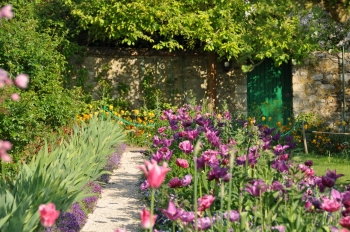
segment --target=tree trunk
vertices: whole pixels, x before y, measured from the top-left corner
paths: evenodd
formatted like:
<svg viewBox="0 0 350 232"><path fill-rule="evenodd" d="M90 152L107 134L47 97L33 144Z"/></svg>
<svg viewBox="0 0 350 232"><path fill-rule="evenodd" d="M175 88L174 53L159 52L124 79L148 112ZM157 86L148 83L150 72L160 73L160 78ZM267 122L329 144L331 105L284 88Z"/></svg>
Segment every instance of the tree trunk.
<svg viewBox="0 0 350 232"><path fill-rule="evenodd" d="M217 104L216 95L216 64L215 66L216 60L216 53L214 52L208 52L207 59L207 96L208 96L210 100L212 100L214 104L212 107L215 109Z"/></svg>

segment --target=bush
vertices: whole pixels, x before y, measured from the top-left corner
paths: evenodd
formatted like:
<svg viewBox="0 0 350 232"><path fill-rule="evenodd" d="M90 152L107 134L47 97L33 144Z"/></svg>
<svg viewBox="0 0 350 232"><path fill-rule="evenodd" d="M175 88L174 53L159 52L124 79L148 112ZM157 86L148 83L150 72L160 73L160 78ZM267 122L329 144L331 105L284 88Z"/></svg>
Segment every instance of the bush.
<svg viewBox="0 0 350 232"><path fill-rule="evenodd" d="M7 113L0 115L0 138L10 140L14 145L14 152L22 150L24 146L37 137L42 137L44 132L56 129L61 126L67 125L72 118L78 113L82 103L82 94L78 89L68 90L63 88L63 76L65 72L66 63L66 58L57 50L60 43L59 38L51 37L50 34L37 32L38 24L36 20L32 19L21 19L21 18L8 21L2 21L0 36L0 66L14 76L20 73L27 73L30 77L30 83L29 88L21 93L21 102L6 101L3 105L7 110Z"/></svg>
<svg viewBox="0 0 350 232"><path fill-rule="evenodd" d="M14 181L6 182L4 180L0 181L0 228L5 231L32 231L39 227L39 217L38 208L41 203L53 202L61 212L65 212L72 204L90 196L86 193L92 188L86 187L84 192L82 190L89 181L94 181L102 175L107 173L103 168L107 164L108 156L114 151L113 146L121 143L124 136L121 128L110 120L101 121L96 118L92 118L88 125L84 123L80 126L76 125L69 141L54 149L49 154L47 146L42 149L30 164L21 166L19 172Z"/></svg>

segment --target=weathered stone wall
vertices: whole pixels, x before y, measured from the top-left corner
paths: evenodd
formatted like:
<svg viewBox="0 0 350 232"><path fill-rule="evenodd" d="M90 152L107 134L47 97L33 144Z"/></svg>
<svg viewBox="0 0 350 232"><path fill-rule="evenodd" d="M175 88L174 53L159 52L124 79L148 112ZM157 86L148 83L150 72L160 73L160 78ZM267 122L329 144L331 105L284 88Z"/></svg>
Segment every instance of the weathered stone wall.
<svg viewBox="0 0 350 232"><path fill-rule="evenodd" d="M332 125L338 125L342 120L343 95L342 90L342 54L332 55L325 53L315 53L313 59L303 66L293 66L293 107L294 115L313 112L322 117ZM349 118L350 90L350 54L346 53L344 57L346 105L346 122Z"/></svg>
<svg viewBox="0 0 350 232"><path fill-rule="evenodd" d="M143 96L143 91L141 85L142 78L146 75L152 75L155 84L162 92L165 99L170 103L180 105L187 101L190 90L198 101L205 98L207 89L207 56L205 53L187 52L175 52L171 53L144 49L119 49L97 48L91 48L83 62L82 67L86 68L88 72L87 81L92 88L93 96L98 97L98 89L97 78L100 74L104 66L110 66L107 77L113 85L112 98L119 98L117 87L120 82L129 86L131 90L128 96L121 96L131 102L134 109L144 105ZM241 68L233 63L231 71L225 72L222 67L222 62L218 61L216 65L217 69L217 98L219 105L225 100L230 108L246 111L246 95L247 89L246 76L241 72Z"/></svg>
<svg viewBox="0 0 350 232"><path fill-rule="evenodd" d="M97 78L100 74L104 65L110 67L107 73L107 77L113 85L112 98L118 98L122 97L131 102L134 109L144 105L141 82L144 75L152 75L155 85L161 90L167 102L180 105L187 101L190 90L198 101L205 98L207 89L207 54L194 52L175 52L171 53L144 49L123 49L91 48L81 67L88 69L88 82L92 87L92 93L97 99L98 89ZM332 123L341 121L342 103L342 63L341 54L333 55L325 53L315 53L313 58L306 65L293 67L293 112L295 116L301 113L313 112ZM240 66L233 62L231 70L227 72L222 69L222 62L218 61L216 65L217 75L217 95L218 105L224 101L228 103L231 110L247 111L247 77L242 72ZM347 102L346 114L349 115L350 95L350 54L346 53L345 59L346 104ZM128 96L119 96L116 88L121 83L131 86Z"/></svg>

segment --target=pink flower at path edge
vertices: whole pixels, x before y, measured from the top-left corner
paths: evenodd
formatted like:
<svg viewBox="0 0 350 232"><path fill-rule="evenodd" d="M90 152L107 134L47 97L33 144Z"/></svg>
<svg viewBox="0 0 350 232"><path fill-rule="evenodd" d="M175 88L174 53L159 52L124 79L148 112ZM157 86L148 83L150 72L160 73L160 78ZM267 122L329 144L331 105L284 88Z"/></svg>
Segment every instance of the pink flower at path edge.
<svg viewBox="0 0 350 232"><path fill-rule="evenodd" d="M159 188L159 187L163 182L165 178L167 171L168 173L171 169L167 167L167 163L165 162L164 161L162 166L158 166L157 162L156 161L152 159L151 162L147 161L145 161L145 165L136 166L143 171L148 181L150 187L155 188Z"/></svg>
<svg viewBox="0 0 350 232"><path fill-rule="evenodd" d="M41 223L44 227L49 227L53 226L60 213L57 209L56 211L55 205L52 203L48 203L47 205L41 204L39 207L39 211Z"/></svg>
<svg viewBox="0 0 350 232"><path fill-rule="evenodd" d="M29 77L25 74L21 74L17 76L14 81L15 85L19 87L20 88L24 89L28 87L29 79Z"/></svg>
<svg viewBox="0 0 350 232"><path fill-rule="evenodd" d="M157 217L157 215L152 215L152 219L151 221L150 215L150 211L145 209L146 208L143 208L140 214L141 216L141 224L142 228L147 229L148 229L154 225ZM152 225L151 223L152 220Z"/></svg>
<svg viewBox="0 0 350 232"><path fill-rule="evenodd" d="M7 151L11 149L12 148L12 144L8 141L4 141L0 140L0 160L4 161L5 162L9 162L13 159L7 154Z"/></svg>
<svg viewBox="0 0 350 232"><path fill-rule="evenodd" d="M124 229L115 229L114 232L127 232L126 229L127 228L122 228Z"/></svg>
<svg viewBox="0 0 350 232"><path fill-rule="evenodd" d="M3 18L12 19L14 15L12 11L12 5L7 5L3 7L0 10L0 18Z"/></svg>

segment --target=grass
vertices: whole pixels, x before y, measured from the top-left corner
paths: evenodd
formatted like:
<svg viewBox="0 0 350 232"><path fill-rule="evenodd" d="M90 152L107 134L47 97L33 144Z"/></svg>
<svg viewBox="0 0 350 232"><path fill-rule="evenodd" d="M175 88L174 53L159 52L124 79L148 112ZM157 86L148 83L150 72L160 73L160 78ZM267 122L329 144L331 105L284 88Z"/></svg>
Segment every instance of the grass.
<svg viewBox="0 0 350 232"><path fill-rule="evenodd" d="M315 170L315 174L318 176L322 176L326 174L327 169L328 169L332 171L336 170L337 175L338 174L344 174L344 176L337 179L336 185L346 185L350 184L350 159L346 157L340 156L329 155L329 156L322 155L318 155L314 153L307 154L303 153L296 153L298 154L293 154L292 159L292 160L297 162L298 163L303 163L307 160L312 160L313 164L312 168Z"/></svg>

